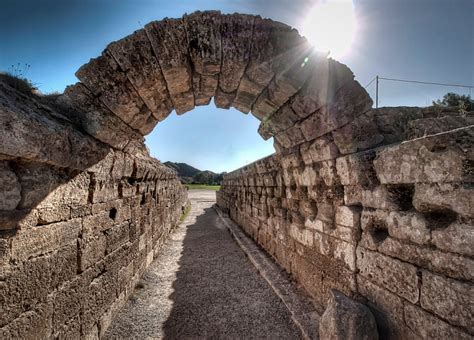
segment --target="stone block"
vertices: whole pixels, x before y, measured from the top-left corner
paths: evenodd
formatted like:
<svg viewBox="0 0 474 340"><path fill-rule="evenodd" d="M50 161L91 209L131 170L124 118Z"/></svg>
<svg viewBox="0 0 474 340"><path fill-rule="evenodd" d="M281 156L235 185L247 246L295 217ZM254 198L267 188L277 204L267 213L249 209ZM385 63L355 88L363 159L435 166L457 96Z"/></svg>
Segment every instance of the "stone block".
<svg viewBox="0 0 474 340"><path fill-rule="evenodd" d="M474 244L474 224L454 222L446 228L432 230L432 238L431 242L439 249L455 253L463 254L469 256L474 256L474 249L472 245Z"/></svg>
<svg viewBox="0 0 474 340"><path fill-rule="evenodd" d="M291 224L290 229L290 236L295 240L306 246L311 247L313 246L313 241L314 235L312 231L308 229L302 228L295 224Z"/></svg>
<svg viewBox="0 0 474 340"><path fill-rule="evenodd" d="M376 285L358 274L357 279L359 293L368 300L367 306L369 307L373 314L377 323L378 330L381 337L389 339L394 339L403 338L401 332L404 325L404 300L391 292Z"/></svg>
<svg viewBox="0 0 474 340"><path fill-rule="evenodd" d="M325 160L336 159L339 155L339 151L331 136L332 135L325 135L316 139L310 143L302 145L300 148L301 155L305 164L309 164Z"/></svg>
<svg viewBox="0 0 474 340"><path fill-rule="evenodd" d="M251 48L250 53L250 59L240 83L233 105L243 112L248 113L257 98L263 90L270 82L273 77L278 70L284 56L296 46L300 40L297 32L286 25L267 19L263 19L255 16L252 39L252 46L261 46L264 48ZM262 120L262 115L256 117Z"/></svg>
<svg viewBox="0 0 474 340"><path fill-rule="evenodd" d="M295 169L294 173L296 184L299 186L313 186L317 184L319 177L317 173L314 168L310 165L308 166L303 167L305 168L299 168Z"/></svg>
<svg viewBox="0 0 474 340"><path fill-rule="evenodd" d="M421 214L414 212L392 212L387 217L385 221L388 228L388 233L393 237L405 241L410 241L421 245L429 243L431 236L431 231L429 223Z"/></svg>
<svg viewBox="0 0 474 340"><path fill-rule="evenodd" d="M385 137L380 132L372 114L369 113L359 116L351 122L336 130L332 131L332 135L335 143L342 154L348 154L357 152L376 147L382 143Z"/></svg>
<svg viewBox="0 0 474 340"><path fill-rule="evenodd" d="M472 280L474 277L474 261L469 257L437 250L429 247L424 247L399 241L390 237L388 237L375 245L374 249L378 249L378 251L387 255L398 258L406 262L415 264L419 267L426 268L432 271L440 273L447 276L464 280ZM363 235L361 244L365 246L366 234Z"/></svg>
<svg viewBox="0 0 474 340"><path fill-rule="evenodd" d="M62 286L53 294L53 304L54 312L52 320L53 330L55 333L64 332L64 327L68 322L69 320L73 319L80 314L84 290L85 281L83 277L78 277ZM79 323L79 320L75 321Z"/></svg>
<svg viewBox="0 0 474 340"><path fill-rule="evenodd" d="M408 132L407 130L408 139L422 138L423 137L440 133L452 130L466 127L474 124L474 116L470 116L456 115L458 116L429 117L425 118L421 118L408 121L407 126Z"/></svg>
<svg viewBox="0 0 474 340"><path fill-rule="evenodd" d="M474 190L470 185L459 183L435 183L431 184L427 183L420 183L415 185L415 191L413 199L413 204L416 210L427 213L434 212L440 212L445 214L450 211L466 217L473 218L474 216Z"/></svg>
<svg viewBox="0 0 474 340"><path fill-rule="evenodd" d="M413 303L417 302L419 298L419 289L418 284L419 280L416 267L393 258L359 247L357 249L357 267L363 277L407 300Z"/></svg>
<svg viewBox="0 0 474 340"><path fill-rule="evenodd" d="M44 226L26 229L18 231L16 235L12 238L11 245L11 258L15 261L24 261L30 258L52 252L68 244L75 243L82 229L82 223L81 219L74 219L69 221L50 224Z"/></svg>
<svg viewBox="0 0 474 340"><path fill-rule="evenodd" d="M373 109L370 111L374 114L374 118L380 132L384 137L386 144L398 143L410 139L408 135L409 129L408 127L411 121L418 119L423 117L423 113L421 108L413 107L383 107L381 108Z"/></svg>
<svg viewBox="0 0 474 340"><path fill-rule="evenodd" d="M0 83L0 100L2 104L2 113L0 117L0 125L2 129L0 136L0 154L7 155L36 162L45 163L65 168L69 167L76 169L84 170L104 157L108 151L108 147L91 137L80 132L64 120L60 122L55 116L59 115L48 107L34 100L32 96L26 96L1 82Z"/></svg>
<svg viewBox="0 0 474 340"><path fill-rule="evenodd" d="M2 190L0 193L0 210L12 210L16 208L21 199L21 186L15 173L11 170L6 162L0 162L0 186Z"/></svg>
<svg viewBox="0 0 474 340"><path fill-rule="evenodd" d="M122 70L127 73L127 77L134 86L138 93L152 113L155 119L160 121L167 117L172 111L172 103L168 91L167 86L158 61L155 56L145 29L141 29L136 31L132 34L118 41L108 45L107 50L112 54Z"/></svg>
<svg viewBox="0 0 474 340"><path fill-rule="evenodd" d="M432 312L444 319L456 325L464 327L472 330L474 327L474 309L471 298L474 294L474 289L471 284L458 281L433 274L427 271L422 271L422 280L420 301L423 308Z"/></svg>
<svg viewBox="0 0 474 340"><path fill-rule="evenodd" d="M182 17L186 28L187 40L189 44L188 48L191 60L195 71L202 75L217 75L220 71L222 53L221 38L221 15L219 11L209 11L199 12L199 11Z"/></svg>
<svg viewBox="0 0 474 340"><path fill-rule="evenodd" d="M38 257L34 257L23 263L13 266L9 270L2 274L2 280L0 284L0 304L2 307L2 313L0 316L0 327L10 323L22 313L41 303L46 303L48 300L48 294L58 287L62 283L72 280L76 274L77 270L77 250L75 242L51 253Z"/></svg>
<svg viewBox="0 0 474 340"><path fill-rule="evenodd" d="M340 180L337 174L337 171L336 164L335 160L327 160L316 164L319 166L319 175L323 181L326 186L331 187L340 184Z"/></svg>
<svg viewBox="0 0 474 340"><path fill-rule="evenodd" d="M106 253L107 245L106 235L100 233L95 235L84 236L79 242L79 252L78 265L81 272L92 266L97 262L104 258Z"/></svg>
<svg viewBox="0 0 474 340"><path fill-rule="evenodd" d="M116 225L109 229L105 231L106 243L106 253L108 254L118 248L125 243L129 241L129 221L121 224Z"/></svg>
<svg viewBox="0 0 474 340"><path fill-rule="evenodd" d="M38 304L32 309L24 313L7 325L0 328L0 338L5 339L47 339L52 337L52 323L51 321L53 313L52 305L49 301L44 303Z"/></svg>
<svg viewBox="0 0 474 340"><path fill-rule="evenodd" d="M349 243L356 244L360 237L360 231L356 229L335 224L322 221L318 219L306 219L305 223L305 227L315 230L335 238L345 241Z"/></svg>
<svg viewBox="0 0 474 340"><path fill-rule="evenodd" d="M82 330L89 330L98 322L101 317L117 298L117 282L115 273L108 271L94 278L90 284L85 288L82 306L82 316L81 321L83 326Z"/></svg>
<svg viewBox="0 0 474 340"><path fill-rule="evenodd" d="M152 131L157 122L147 105L139 95L127 76L121 69L115 58L112 57L109 52L104 51L101 56L91 60L77 71L76 75L81 82L100 99L100 101L132 128L145 135Z"/></svg>
<svg viewBox="0 0 474 340"><path fill-rule="evenodd" d="M473 147L469 143L470 138L472 141L473 128L465 128L446 133L414 140L397 145L385 148L377 152L377 156L374 162L374 166L381 184L420 183L458 182L468 178L470 171L466 164L472 161L469 151Z"/></svg>
<svg viewBox="0 0 474 340"><path fill-rule="evenodd" d="M346 186L351 185L360 185L366 188L372 188L378 184L378 181L373 166L373 162L375 155L374 151L369 151L337 158L336 163L337 172L342 184Z"/></svg>
<svg viewBox="0 0 474 340"><path fill-rule="evenodd" d="M87 133L97 139L120 150L124 149L131 140L140 140L143 138L141 134L134 130L111 111L99 100L81 83L77 83L66 87L63 95L58 98L59 103L64 109L64 114Z"/></svg>
<svg viewBox="0 0 474 340"><path fill-rule="evenodd" d="M155 21L145 25L145 29L161 68L164 77L166 81L169 93L175 109L178 114L182 114L194 108L194 98L192 80L192 73L191 62L188 50L185 26L181 19L166 19L158 22Z"/></svg>
<svg viewBox="0 0 474 340"><path fill-rule="evenodd" d="M304 136L307 141L313 140L334 130L347 124L355 118L358 114L362 114L370 109L372 102L368 97L366 92L362 89L358 83L349 82L342 86L336 93L334 98L327 106L323 106L301 122L301 129Z"/></svg>
<svg viewBox="0 0 474 340"><path fill-rule="evenodd" d="M406 199L401 198L398 194L393 192L391 189L384 185L378 185L369 189L359 185L344 185L344 205L362 205L363 207L387 210L405 210L406 203Z"/></svg>
<svg viewBox="0 0 474 340"><path fill-rule="evenodd" d="M93 183L92 200L93 203L104 202L114 200L119 197L119 186L117 182L113 181L109 181L103 182L101 181Z"/></svg>
<svg viewBox="0 0 474 340"><path fill-rule="evenodd" d="M222 63L219 78L219 88L225 93L234 93L237 89L246 67L250 56L250 51L252 39L254 17L249 15L234 14L230 15L221 15L221 31L222 57ZM232 102L235 94L229 102L229 107ZM221 97L218 91L217 98Z"/></svg>
<svg viewBox="0 0 474 340"><path fill-rule="evenodd" d="M37 211L38 215L38 224L42 225L60 221L64 221L71 218L71 208L66 205L60 204L56 206L42 207L38 207ZM42 204L39 205L42 206Z"/></svg>
<svg viewBox="0 0 474 340"><path fill-rule="evenodd" d="M355 271L356 267L356 260L355 255L356 245L343 241L339 239L317 231L314 234L314 249L322 255L326 256L332 260L340 261L342 263L351 271Z"/></svg>
<svg viewBox="0 0 474 340"><path fill-rule="evenodd" d="M319 322L319 338L322 339L340 340L351 339L377 340L379 337L377 329L377 325L374 317L370 311L366 306L355 301L349 298L340 292L335 290L331 290L331 296L326 309Z"/></svg>
<svg viewBox="0 0 474 340"><path fill-rule="evenodd" d="M336 224L357 229L360 228L360 224L361 208L356 206L339 206L336 208L335 219Z"/></svg>
<svg viewBox="0 0 474 340"><path fill-rule="evenodd" d="M454 339L465 340L472 339L472 336L438 318L420 308L421 307L406 303L404 309L405 318L407 326L422 338L425 339Z"/></svg>

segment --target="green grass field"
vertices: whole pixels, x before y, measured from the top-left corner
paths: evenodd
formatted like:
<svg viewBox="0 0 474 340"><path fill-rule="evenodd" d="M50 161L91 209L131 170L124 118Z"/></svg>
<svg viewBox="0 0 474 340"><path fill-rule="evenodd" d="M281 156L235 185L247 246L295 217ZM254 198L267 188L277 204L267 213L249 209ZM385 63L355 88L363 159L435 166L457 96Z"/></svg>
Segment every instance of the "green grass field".
<svg viewBox="0 0 474 340"><path fill-rule="evenodd" d="M186 187L190 190L194 190L198 189L205 190L212 190L216 191L220 189L220 186L218 185L214 185L196 184L185 184Z"/></svg>

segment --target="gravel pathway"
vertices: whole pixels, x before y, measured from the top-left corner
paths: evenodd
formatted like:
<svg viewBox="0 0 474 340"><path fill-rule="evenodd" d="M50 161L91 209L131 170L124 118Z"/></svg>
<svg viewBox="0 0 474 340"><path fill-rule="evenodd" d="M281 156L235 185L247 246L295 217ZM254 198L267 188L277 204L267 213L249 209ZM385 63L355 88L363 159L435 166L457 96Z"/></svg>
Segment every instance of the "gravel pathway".
<svg viewBox="0 0 474 340"><path fill-rule="evenodd" d="M111 325L105 335L107 339L193 339L199 338L226 339L297 339L301 337L299 331L291 320L289 312L267 283L258 273L232 238L212 207L215 202L215 191L191 190L189 194L192 206L190 213L181 225L177 228L163 248L161 255L151 264L143 279L143 288L137 289L132 297Z"/></svg>

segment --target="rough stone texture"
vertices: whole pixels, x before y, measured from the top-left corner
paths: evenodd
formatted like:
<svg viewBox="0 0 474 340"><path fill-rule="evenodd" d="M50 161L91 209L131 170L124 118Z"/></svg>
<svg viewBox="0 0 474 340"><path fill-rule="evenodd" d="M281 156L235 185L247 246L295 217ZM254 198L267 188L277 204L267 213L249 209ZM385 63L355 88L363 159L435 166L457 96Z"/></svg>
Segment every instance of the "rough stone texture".
<svg viewBox="0 0 474 340"><path fill-rule="evenodd" d="M103 104L133 128L145 135L151 132L157 121L146 104L136 91L126 74L121 70L119 65L109 52L104 51L101 56L91 60L88 64L83 65L75 74L87 88L98 97Z"/></svg>
<svg viewBox="0 0 474 340"><path fill-rule="evenodd" d="M166 118L172 110L172 104L165 81L158 62L153 51L151 44L144 29L142 29L129 36L111 44L107 48L113 56L148 107L156 119L160 121Z"/></svg>
<svg viewBox="0 0 474 340"><path fill-rule="evenodd" d="M0 162L0 187L3 189L0 193L0 210L12 210L16 208L21 199L21 186L16 175L9 167L8 162Z"/></svg>
<svg viewBox="0 0 474 340"><path fill-rule="evenodd" d="M365 339L378 340L378 335L377 326L373 315L367 307L347 297L343 294L333 289L327 308L321 318L319 328L319 337L321 340L328 339L337 339L341 340L348 339Z"/></svg>
<svg viewBox="0 0 474 340"><path fill-rule="evenodd" d="M175 109L178 115L194 109L193 79L190 58L187 46L188 45L185 28L181 19L166 19L159 22L152 22L144 26L156 56L160 64Z"/></svg>
<svg viewBox="0 0 474 340"><path fill-rule="evenodd" d="M217 197L218 206L229 212L230 216L306 289L319 305L325 306L333 288L365 302L375 316L380 337L389 339L446 338L470 339L474 334L472 322L472 283L474 278L472 254L473 223L472 166L472 127L457 127L453 131L442 125L449 111L438 117L428 110L416 108L384 108L360 115L350 123L318 137L292 145L290 130L285 130L289 140L283 140L278 153L227 174ZM438 119L434 134L407 141L409 123L413 118ZM386 111L396 114L402 126L389 126ZM367 128L370 133L351 130Z"/></svg>
<svg viewBox="0 0 474 340"><path fill-rule="evenodd" d="M235 96L249 59L253 32L253 28L254 16L234 14L232 15L223 15L221 19L221 33L222 55L222 63L219 75L219 81L215 99L216 106L222 108L230 108Z"/></svg>
<svg viewBox="0 0 474 340"><path fill-rule="evenodd" d="M2 125L2 160L0 164L0 288L0 339L97 338L106 326L103 320L116 314L119 307L123 305L146 268L157 254L172 228L176 226L186 202L186 193L174 172L148 155L140 139L134 139L139 145L124 147L114 138L107 139L98 129L124 131L130 128L110 114L97 120L98 124L85 130L91 132L89 136L80 131L88 119L67 120L80 110L61 112L62 105L53 108L41 105L41 98L27 97L0 82L0 94ZM103 140L122 147L115 150L93 137ZM99 110L87 117L100 117Z"/></svg>

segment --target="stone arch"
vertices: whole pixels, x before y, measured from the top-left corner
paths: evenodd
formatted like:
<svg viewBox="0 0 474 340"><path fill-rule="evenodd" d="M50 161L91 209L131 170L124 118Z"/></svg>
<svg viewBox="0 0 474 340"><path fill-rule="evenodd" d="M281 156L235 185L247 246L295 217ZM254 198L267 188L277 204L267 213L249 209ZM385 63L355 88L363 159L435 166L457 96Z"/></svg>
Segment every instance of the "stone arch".
<svg viewBox="0 0 474 340"><path fill-rule="evenodd" d="M352 72L344 65L316 52L296 30L284 24L257 16L237 14L222 14L218 11L194 12L179 19L167 19L151 22L143 28L124 38L108 45L101 55L81 67L76 74L80 82L66 88L63 100L72 104L75 109L71 117L91 135L115 148L121 149L131 140L139 139L150 132L156 124L165 119L174 109L179 115L191 110L196 106L209 104L213 97L216 107L227 109L233 107L244 113L251 113L261 121L258 132L265 139L275 137L276 149L287 148L312 140L346 124L369 109L372 104L370 97L354 79Z"/></svg>

